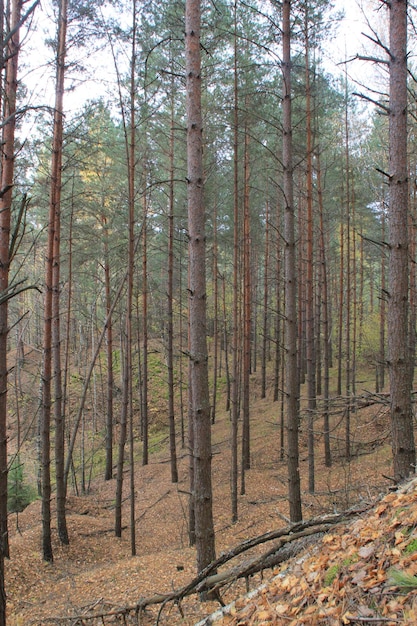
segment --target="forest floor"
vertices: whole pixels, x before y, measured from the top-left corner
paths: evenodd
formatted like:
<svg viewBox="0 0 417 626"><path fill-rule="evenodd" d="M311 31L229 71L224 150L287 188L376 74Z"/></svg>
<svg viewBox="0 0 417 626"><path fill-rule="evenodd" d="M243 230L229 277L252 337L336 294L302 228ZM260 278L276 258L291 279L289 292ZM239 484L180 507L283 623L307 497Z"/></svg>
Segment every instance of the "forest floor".
<svg viewBox="0 0 417 626"><path fill-rule="evenodd" d="M413 483L407 493L390 492L391 456L387 406L372 403L352 414L352 457L348 462L344 455L343 414L336 410L332 435L333 464L331 468L324 467L321 436L317 435L316 480L315 494L308 494L308 465L305 433L301 433L301 465L304 519L346 510L351 507L372 508L355 519L339 525L307 547L305 553L249 579L251 589L266 585L250 600L242 598L248 590L244 581L235 581L220 590L225 604L238 600L228 611L204 623L243 626L269 624L417 624L417 592L406 588L403 593L389 585L389 568L393 565L410 574L417 574L417 488ZM138 623L143 625L158 624L162 626L193 625L220 608L218 602L201 602L195 593L178 603L150 606L136 617L123 609L157 593L168 593L188 583L195 575L195 550L188 545L187 526L187 458L184 450L179 450L179 484L171 484L169 459L166 449L151 454L149 466L141 467L138 460L135 477L137 556L131 557L129 522L128 473L125 482L124 532L120 540L113 534L115 481L93 480L89 495L68 497L69 546L61 546L53 526L54 562L48 565L41 560L41 502L34 502L21 513L10 515L11 558L6 564L6 582L9 625ZM220 411L213 429L213 471L214 511L217 555L248 539L288 525L286 463L279 458L279 404L257 398L253 393L251 468L246 474L246 494L239 497L239 521L231 524L230 489L230 421L225 411ZM106 617L87 620L93 614ZM78 619L69 620L69 616L85 616ZM258 546L258 555L266 548Z"/></svg>

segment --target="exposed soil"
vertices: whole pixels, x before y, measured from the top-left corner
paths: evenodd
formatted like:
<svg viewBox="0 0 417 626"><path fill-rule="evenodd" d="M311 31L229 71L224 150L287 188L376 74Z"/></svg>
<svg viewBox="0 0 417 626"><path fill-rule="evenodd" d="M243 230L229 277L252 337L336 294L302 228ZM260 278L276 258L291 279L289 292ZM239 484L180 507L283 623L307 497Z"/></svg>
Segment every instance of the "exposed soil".
<svg viewBox="0 0 417 626"><path fill-rule="evenodd" d="M136 475L136 506L137 556L131 557L129 525L128 475L125 482L126 492L124 518L125 528L122 539L115 538L113 531L115 481L94 480L90 493L82 497L69 496L68 505L69 546L60 546L54 529L54 564L43 563L41 557L41 511L39 502L34 503L18 516L12 515L10 520L11 542L11 559L6 565L9 625L35 624L65 623L61 618L93 612L107 612L135 604L141 598L171 591L187 583L195 574L195 551L188 546L187 525L187 460L185 450L180 450L180 481L176 486L170 482L170 469L167 451L152 454L149 466L141 467L138 460ZM246 475L246 494L239 499L239 522L231 524L229 476L230 453L229 440L230 425L228 415L221 411L213 428L213 476L216 546L218 554L248 538L288 525L286 465L279 457L279 404L253 397L251 468ZM346 509L357 503L365 504L377 501L387 492L391 482L384 477L391 475L391 458L387 410L381 405L373 405L352 414L353 456L349 462L344 458L343 413L334 417L335 428L332 434L334 461L332 469L325 468L321 451L321 436L317 436L316 487L314 494L307 494L307 456L305 442L302 435L301 469L305 518ZM235 608L229 616L221 618L224 624L286 624L341 623L348 610L329 616L325 622L307 621L291 614L291 592L283 601L278 590L280 583L272 582L281 613L271 609L271 601L263 599L254 603L265 612L257 615L252 609L239 619ZM178 605L166 604L158 617L159 606L150 607L140 617L140 624L192 625L219 608L218 602L200 602L195 595ZM300 563L285 584L287 590L299 587L298 581L306 579L309 585L323 587L323 579L311 578ZM228 603L246 593L245 583L239 581L221 591L224 602ZM339 538L333 545L326 538L323 549L348 551L351 545ZM272 578L276 573L268 570L250 580L251 589ZM320 563L324 571L332 562L317 552L309 558ZM136 623L128 615L118 623ZM357 525L348 535L362 533ZM416 514L409 535L413 533L417 518ZM116 623L111 618L96 623ZM406 506L416 497L414 490Z"/></svg>

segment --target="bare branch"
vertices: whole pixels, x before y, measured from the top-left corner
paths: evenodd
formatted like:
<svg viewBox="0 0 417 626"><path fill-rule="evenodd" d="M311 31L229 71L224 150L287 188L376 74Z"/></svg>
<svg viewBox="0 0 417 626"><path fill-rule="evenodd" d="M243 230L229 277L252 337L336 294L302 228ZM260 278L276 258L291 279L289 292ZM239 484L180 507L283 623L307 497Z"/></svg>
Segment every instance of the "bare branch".
<svg viewBox="0 0 417 626"><path fill-rule="evenodd" d="M357 60L373 62L373 63L385 65L389 65L389 61L388 60L377 57L370 56L366 55L361 55L357 54L352 60Z"/></svg>
<svg viewBox="0 0 417 626"><path fill-rule="evenodd" d="M353 92L352 96L353 95L356 96L362 99L372 103L383 110L386 114L389 114L389 108L380 102L375 100L372 98L362 93L357 92Z"/></svg>
<svg viewBox="0 0 417 626"><path fill-rule="evenodd" d="M35 285L29 285L25 286L23 285L26 279L18 282L11 285L0 293L0 305L7 301L22 293L31 289L36 289L39 293L40 291L39 287Z"/></svg>
<svg viewBox="0 0 417 626"><path fill-rule="evenodd" d="M366 33L362 32L361 34L368 39L373 43L382 48L387 54L390 58L391 60L392 56L389 49L381 40L375 32L376 31L373 31L374 37L371 36Z"/></svg>
<svg viewBox="0 0 417 626"><path fill-rule="evenodd" d="M6 47L14 35L21 27L24 24L40 3L40 0L36 0L27 11L21 18L17 24L7 35L4 39L3 43L3 47Z"/></svg>

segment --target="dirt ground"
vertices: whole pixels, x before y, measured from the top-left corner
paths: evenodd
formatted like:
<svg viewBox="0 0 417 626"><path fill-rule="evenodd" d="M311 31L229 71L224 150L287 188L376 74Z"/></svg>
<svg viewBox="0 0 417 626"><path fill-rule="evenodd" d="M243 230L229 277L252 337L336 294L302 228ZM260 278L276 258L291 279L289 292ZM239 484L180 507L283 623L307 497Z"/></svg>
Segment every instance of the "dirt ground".
<svg viewBox="0 0 417 626"><path fill-rule="evenodd" d="M31 624L69 623L63 619L72 615L117 611L157 593L167 593L189 582L195 575L195 551L188 546L187 523L187 457L185 450L179 450L179 484L171 484L168 451L153 454L147 467L137 465L135 477L137 556L131 557L129 525L128 474L125 481L126 494L123 522L125 526L121 540L113 535L115 481L94 480L89 494L83 497L68 496L69 547L59 545L54 524L54 562L46 565L41 558L41 510L39 502L32 503L22 514L10 516L11 558L6 564L6 584L8 600L8 623L12 626ZM286 465L279 457L278 405L268 400L257 400L252 419L251 469L246 473L246 492L239 500L239 521L231 524L229 471L230 463L230 424L228 415L221 411L213 428L213 473L214 509L217 555L251 537L288 525ZM375 501L387 492L390 482L386 477L391 474L388 419L384 407L373 405L356 413L352 419L353 456L349 463L343 456L343 431L336 424L332 436L334 463L331 469L324 467L321 436L317 435L316 489L314 494L307 494L307 457L305 437L302 432L301 465L304 518L345 510L357 503L364 505ZM218 602L200 602L195 595L183 601L180 606L170 603L163 607L150 607L138 618L144 626L157 623L161 626L192 625L219 608ZM228 603L247 592L245 584L241 581L222 589L223 601ZM274 576L274 572L268 570L252 579L250 585L252 589ZM246 621L240 624L289 623L289 621ZM132 623L129 616L116 623Z"/></svg>

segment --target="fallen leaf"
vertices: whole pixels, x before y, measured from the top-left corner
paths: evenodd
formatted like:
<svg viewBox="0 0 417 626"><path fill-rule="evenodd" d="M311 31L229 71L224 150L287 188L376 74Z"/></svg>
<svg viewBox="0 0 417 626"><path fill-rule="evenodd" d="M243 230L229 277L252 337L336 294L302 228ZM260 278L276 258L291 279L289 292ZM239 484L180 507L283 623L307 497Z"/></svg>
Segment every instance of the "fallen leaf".
<svg viewBox="0 0 417 626"><path fill-rule="evenodd" d="M364 559L366 560L368 559L375 554L376 550L376 548L373 544L369 544L371 545L361 547L358 552L359 556Z"/></svg>
<svg viewBox="0 0 417 626"><path fill-rule="evenodd" d="M282 615L288 612L289 608L289 605L287 604L278 604L274 606L275 610L278 615Z"/></svg>
<svg viewBox="0 0 417 626"><path fill-rule="evenodd" d="M355 576L352 577L351 582L356 585L360 585L367 575L367 570L364 568L356 572Z"/></svg>

